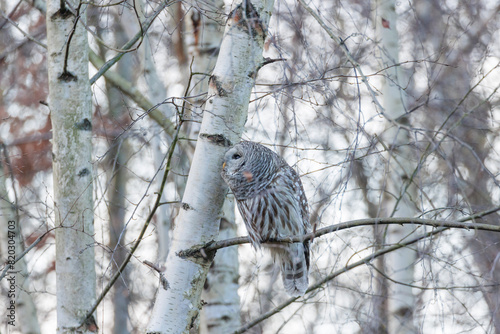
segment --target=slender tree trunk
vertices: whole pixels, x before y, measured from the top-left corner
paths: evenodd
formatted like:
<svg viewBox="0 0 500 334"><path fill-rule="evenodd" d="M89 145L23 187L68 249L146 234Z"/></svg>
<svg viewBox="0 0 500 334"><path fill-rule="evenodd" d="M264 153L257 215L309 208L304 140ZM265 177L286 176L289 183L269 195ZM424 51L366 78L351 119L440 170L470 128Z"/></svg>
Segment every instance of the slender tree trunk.
<svg viewBox="0 0 500 334"><path fill-rule="evenodd" d="M96 331L95 318L82 324L83 318L95 299L95 289L94 244L92 184L92 107L88 73L88 50L87 33L82 21L85 17L86 6L81 4L73 4L72 10L65 1L47 0L47 29L49 96L53 134L53 162L54 208L56 236L57 333L91 333Z"/></svg>
<svg viewBox="0 0 500 334"><path fill-rule="evenodd" d="M12 257L18 258L24 250L24 242L20 225L20 217L17 213L15 200L11 200L6 185L6 162L4 158L6 154L5 147L0 147L0 231L0 235L2 235L1 246L2 263L6 263L10 266L8 274L5 279L8 286L8 292L7 296L10 302L15 302L12 309L11 304L7 305L5 315L7 321L12 321L12 325L17 326L12 328L18 328L23 334L36 334L40 333L40 328L37 316L37 311L31 295L29 294L30 288L30 283L29 274L26 261L24 257L15 263L9 263L14 260Z"/></svg>
<svg viewBox="0 0 500 334"><path fill-rule="evenodd" d="M183 198L182 209L177 219L173 239L164 274L170 285L159 288L147 333L186 333L192 330L197 331L199 325L200 295L214 254L207 254L207 258L181 258L177 253L181 250L216 239L219 231L220 212L227 189L220 176L223 155L230 145L238 141L242 133L247 114L248 103L258 69L263 65L262 50L273 1L253 2L246 1L237 5L229 16L217 63L209 82L209 98L207 102L192 164Z"/></svg>
<svg viewBox="0 0 500 334"><path fill-rule="evenodd" d="M202 298L206 303L203 307L201 315L202 324L200 333L204 334L215 333L229 333L233 330L241 326L240 309L240 301L238 293L239 266L238 255L238 247L228 247L218 251L208 274L204 287ZM219 241L236 237L235 208L234 196L228 195L224 203L223 210L223 216L220 221L220 226Z"/></svg>
<svg viewBox="0 0 500 334"><path fill-rule="evenodd" d="M387 176L386 193L384 197L382 214L386 216L403 217L414 217L417 212L414 201L417 197L417 189L412 183L412 174L416 167L413 160L414 154L410 146L410 135L408 131L393 123L394 122L407 126L409 122L405 111L403 90L401 88L401 74L399 70L399 41L397 29L397 19L394 0L378 0L377 4L375 21L380 50L381 67L386 68L382 91L382 104L385 109L385 115L388 119L387 127L382 138L388 150ZM414 265L416 258L415 252L408 248L403 248L388 255L386 263L387 274L397 283L389 283L388 312L389 310L388 325L389 333L417 333L413 318L415 299L411 288L407 285L414 282ZM391 226L388 230L388 243L393 244L399 243L412 233L414 228L410 225L403 226Z"/></svg>
<svg viewBox="0 0 500 334"><path fill-rule="evenodd" d="M158 74L155 61L153 54L155 47L151 43L149 33L147 33L139 50L140 59L143 70L142 76L146 86L143 92L149 99L153 105L157 105L157 109L165 119L173 119L176 111L170 103L161 104L169 95L165 86ZM166 260L170 246L170 236L173 219L177 213L177 208L167 205L162 205L157 209L156 216L156 233L158 241L158 256L157 263L159 267L163 266ZM153 153L156 169L161 169L164 162L165 154L165 147L169 141L170 133L165 133L161 127L150 120L151 124L151 130L155 132L151 142L154 148ZM141 1L139 15L142 21L146 20L148 15L145 12L147 8L146 1ZM173 200L173 196L165 191L162 194L161 202L165 202ZM170 8L170 11L177 13L183 4L180 2L173 5L174 9ZM175 33L176 37L180 37L181 27L175 27ZM155 178L159 188L161 183L161 178ZM180 18L174 14L173 21L180 20ZM179 178L184 178L174 175L174 183ZM182 40L179 40L177 44L182 45ZM172 178L169 178L170 183Z"/></svg>
<svg viewBox="0 0 500 334"><path fill-rule="evenodd" d="M492 11L490 16L478 18L473 29L467 29L469 38L458 46L435 32L448 30L448 22L443 15L442 2L419 0L414 3L417 21L415 30L418 43L430 49L425 53L436 57L436 65L429 67L428 77L433 83L432 94L440 98L430 103L432 117L426 119L424 127L431 129L439 127L444 123L444 131L450 131L455 137L460 139L461 143L442 143L440 149L446 152L447 164L443 164L444 173L451 176L448 183L450 196L448 206L463 206L463 211L479 212L493 207L495 202L490 191L494 177L485 170L493 140L486 134L492 134L491 106L484 102L484 98L471 89L474 78L470 67L458 64L473 64L474 54L487 46L477 42L481 40L489 40L493 32L486 28L490 22L496 19L498 12ZM480 288L490 312L492 333L500 334L500 289L496 288L500 281L500 239L499 234L477 231L467 245L471 248L475 266L483 273L484 283ZM496 213L476 220L476 222L498 225L500 216ZM450 171L449 166L456 168L461 165L467 169L467 173ZM476 6L481 7L480 3L474 3L472 9ZM442 67L443 62L450 66Z"/></svg>
<svg viewBox="0 0 500 334"><path fill-rule="evenodd" d="M108 154L109 159L108 182L109 188L107 191L109 198L109 215L110 219L109 234L110 238L109 247L112 251L111 258L113 273L125 261L127 250L125 246L125 203L126 189L128 178L127 174L126 161L129 151L127 142L120 139L111 143L111 147ZM113 333L118 334L124 334L128 333L128 326L129 315L128 308L130 301L128 288L129 280L128 271L126 267L121 273L121 277L117 280L113 286L113 306L114 310Z"/></svg>
<svg viewBox="0 0 500 334"><path fill-rule="evenodd" d="M217 0L203 2L195 2L187 13L186 28L186 38L188 53L192 61L192 73L206 73L193 76L189 93L195 113L200 113L207 96L209 78L208 73L212 73L220 48L223 35L223 1ZM232 247L218 251L208 273L201 298L205 302L201 314L201 333L227 333L241 325L239 308L238 281L239 276L238 247ZM229 195L223 205L223 216L220 222L220 228L219 239L236 237L235 211L234 199ZM190 128L191 135L199 134L199 127L193 122Z"/></svg>
<svg viewBox="0 0 500 334"><path fill-rule="evenodd" d="M112 251L111 257L112 267L115 271L126 258L127 249L124 242L126 233L125 226L125 201L128 178L126 164L129 154L129 146L125 136L110 141L107 157L107 171L108 187L107 192L109 203L109 247ZM128 287L128 271L127 267L113 286L113 334L128 334L129 313L128 308L130 301ZM119 124L127 115L127 100L119 90L106 79L106 93L109 108L108 115L114 122ZM133 59L131 54L125 54L115 68L118 73L129 82L133 82ZM124 45L129 39L123 26L123 22L117 21L113 26L114 37L118 45ZM100 57L105 59L106 48L100 44Z"/></svg>
<svg viewBox="0 0 500 334"><path fill-rule="evenodd" d="M384 257L380 256L373 260L375 266L377 270L374 274L374 295L372 299L371 305L372 317L362 325L362 332L368 334L384 334L388 333L388 287L389 281L385 278L386 274ZM353 174L363 194L364 201L367 206L368 217L375 218L380 216L380 209L377 202L376 204L369 196L368 183L368 172L363 172L371 166L363 165L360 160L355 160L353 164ZM384 226L375 225L373 228L373 237L375 245L374 251L380 251L384 246Z"/></svg>
<svg viewBox="0 0 500 334"><path fill-rule="evenodd" d="M188 95L192 96L193 103L201 108L201 104L207 99L206 94L208 90L208 84L209 74L213 71L219 52L223 34L224 14L223 7L225 3L221 0L212 0L204 2L192 1L193 6L187 12L185 37L187 49L192 64L191 68L193 73L198 73L192 78L191 89Z"/></svg>

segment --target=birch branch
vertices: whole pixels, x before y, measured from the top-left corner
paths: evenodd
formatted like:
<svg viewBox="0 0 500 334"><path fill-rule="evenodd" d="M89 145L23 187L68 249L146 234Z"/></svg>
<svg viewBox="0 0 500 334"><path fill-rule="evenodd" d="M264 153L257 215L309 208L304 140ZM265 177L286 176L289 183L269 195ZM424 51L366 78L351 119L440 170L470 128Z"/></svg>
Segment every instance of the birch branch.
<svg viewBox="0 0 500 334"><path fill-rule="evenodd" d="M460 228L482 230L496 232L500 232L500 226L485 224L466 223L467 221L474 220L494 213L500 210L500 206L465 217L456 222L424 219L400 218L368 219L363 219L329 226L307 235L287 238L296 241L302 241L311 235L320 236L336 231L352 227L363 226L378 224L406 224L410 223L425 226L432 226L438 228L424 234L386 248L381 249L369 255L326 276L315 284L309 287L306 292L306 295L321 288L326 284L342 274L362 265L368 264L374 259L402 248L406 247L419 241L440 233L450 228ZM251 328L279 312L302 297L292 297L268 312L249 322L232 333L235 334L240 334L245 332ZM282 242L289 242L286 237Z"/></svg>
<svg viewBox="0 0 500 334"><path fill-rule="evenodd" d="M500 232L500 226L491 224L473 223L468 223L467 221L475 220L496 212L500 210L500 206L465 217L455 222L451 221L416 218L406 218L402 217L392 218L369 218L350 221L328 226L307 234L273 239L262 243L287 243L302 242L308 239L312 239L326 235L335 232L356 227L379 225L402 225L409 224L439 228L452 228L472 230L479 230L495 232ZM198 245L178 252L177 255L182 258L193 257L205 257L206 254L217 250L226 247L248 243L250 242L249 236L244 236L215 242L210 242L202 246Z"/></svg>

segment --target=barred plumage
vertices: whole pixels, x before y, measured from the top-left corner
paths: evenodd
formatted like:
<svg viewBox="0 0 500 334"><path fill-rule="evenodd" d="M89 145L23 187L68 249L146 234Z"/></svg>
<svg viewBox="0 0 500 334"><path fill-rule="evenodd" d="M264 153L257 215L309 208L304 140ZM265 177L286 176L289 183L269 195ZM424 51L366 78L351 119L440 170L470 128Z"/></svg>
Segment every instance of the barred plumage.
<svg viewBox="0 0 500 334"><path fill-rule="evenodd" d="M232 191L237 201L239 210L243 218L251 240L254 247L259 247L262 242L273 238L304 234L310 231L310 227L306 197L299 176L284 160L271 150L259 144L252 142L244 141L232 147L225 155L223 169L221 175ZM283 244L267 244L276 262L280 264L284 286L287 292L293 296L303 295L308 286L309 252L309 240L303 243Z"/></svg>

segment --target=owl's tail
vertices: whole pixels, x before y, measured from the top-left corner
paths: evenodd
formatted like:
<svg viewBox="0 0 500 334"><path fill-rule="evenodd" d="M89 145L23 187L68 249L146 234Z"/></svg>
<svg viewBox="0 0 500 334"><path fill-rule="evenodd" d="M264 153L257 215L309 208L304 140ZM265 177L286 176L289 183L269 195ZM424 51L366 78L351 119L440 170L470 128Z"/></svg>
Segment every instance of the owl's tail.
<svg viewBox="0 0 500 334"><path fill-rule="evenodd" d="M283 282L285 289L289 295L294 297L303 295L308 287L309 254L309 242L307 241L303 243L294 243L286 246L278 251L280 262Z"/></svg>

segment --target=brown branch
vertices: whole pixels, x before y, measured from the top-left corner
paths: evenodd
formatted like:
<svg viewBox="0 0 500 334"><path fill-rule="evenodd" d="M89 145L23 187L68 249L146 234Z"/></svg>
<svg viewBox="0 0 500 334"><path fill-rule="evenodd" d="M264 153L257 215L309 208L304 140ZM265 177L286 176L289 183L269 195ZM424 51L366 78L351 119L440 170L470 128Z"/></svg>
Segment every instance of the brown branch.
<svg viewBox="0 0 500 334"><path fill-rule="evenodd" d="M472 230L479 230L495 232L500 232L500 226L496 225L476 223L468 223L467 221L474 220L496 212L500 210L500 206L465 217L455 222L451 221L416 218L369 218L350 221L332 225L319 229L315 232L302 235L276 238L263 243L289 243L302 242L308 239L313 239L333 232L337 232L341 230L364 226L385 225L399 225L412 224L420 226L427 226L437 228L452 228ZM248 243L250 242L249 236L245 236L208 243L201 246L197 245L189 249L183 250L176 254L181 257L199 257L202 251L206 253L213 252L221 248Z"/></svg>

